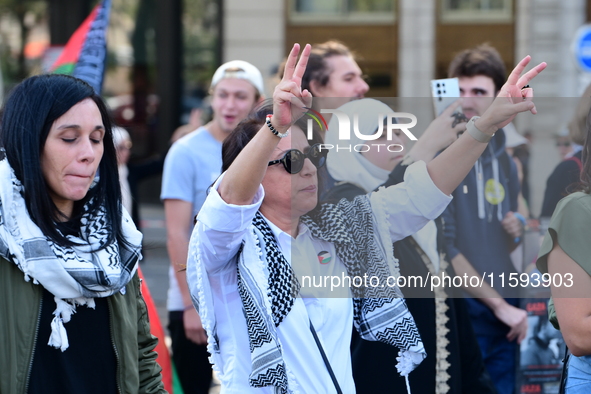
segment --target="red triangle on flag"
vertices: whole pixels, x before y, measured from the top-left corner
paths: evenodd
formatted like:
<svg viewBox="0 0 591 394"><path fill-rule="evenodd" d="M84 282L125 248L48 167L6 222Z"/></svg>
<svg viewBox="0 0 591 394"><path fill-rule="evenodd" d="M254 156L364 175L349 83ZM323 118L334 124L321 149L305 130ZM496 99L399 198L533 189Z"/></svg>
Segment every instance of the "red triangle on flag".
<svg viewBox="0 0 591 394"><path fill-rule="evenodd" d="M70 65L73 69L73 65L78 61L83 44L92 23L96 17L100 4L95 7L91 13L74 33L68 41L61 54L51 67L49 72L55 72L59 67ZM64 69L64 73L71 73L72 69L68 72Z"/></svg>

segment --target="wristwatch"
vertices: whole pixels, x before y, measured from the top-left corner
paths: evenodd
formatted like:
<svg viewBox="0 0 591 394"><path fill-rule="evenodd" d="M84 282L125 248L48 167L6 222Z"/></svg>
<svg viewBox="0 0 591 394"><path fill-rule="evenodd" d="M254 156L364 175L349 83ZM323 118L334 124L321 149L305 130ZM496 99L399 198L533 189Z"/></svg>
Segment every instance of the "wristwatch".
<svg viewBox="0 0 591 394"><path fill-rule="evenodd" d="M473 116L469 121L467 124L466 129L469 134L476 140L483 143L487 143L491 140L494 135L493 133L492 135L484 133L478 129L475 125L475 121L481 117L477 116Z"/></svg>

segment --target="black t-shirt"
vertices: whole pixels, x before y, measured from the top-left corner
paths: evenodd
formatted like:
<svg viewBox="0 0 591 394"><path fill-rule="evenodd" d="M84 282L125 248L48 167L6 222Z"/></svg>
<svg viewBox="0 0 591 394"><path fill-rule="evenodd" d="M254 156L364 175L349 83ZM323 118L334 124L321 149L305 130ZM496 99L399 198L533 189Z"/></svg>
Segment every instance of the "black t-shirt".
<svg viewBox="0 0 591 394"><path fill-rule="evenodd" d="M580 180L582 151L579 151L570 158L564 160L557 165L551 175L548 177L540 217L551 217L555 209L558 202L564 197L574 191L575 187Z"/></svg>
<svg viewBox="0 0 591 394"><path fill-rule="evenodd" d="M47 290L43 289L41 312L29 381L28 394L45 394L49 393L96 394L117 393L116 371L117 363L110 330L110 316L107 298L95 298L95 310L84 306L77 306L76 311L69 322L64 324L68 336L69 346L64 352L48 345L51 332L51 323L56 305L53 295Z"/></svg>

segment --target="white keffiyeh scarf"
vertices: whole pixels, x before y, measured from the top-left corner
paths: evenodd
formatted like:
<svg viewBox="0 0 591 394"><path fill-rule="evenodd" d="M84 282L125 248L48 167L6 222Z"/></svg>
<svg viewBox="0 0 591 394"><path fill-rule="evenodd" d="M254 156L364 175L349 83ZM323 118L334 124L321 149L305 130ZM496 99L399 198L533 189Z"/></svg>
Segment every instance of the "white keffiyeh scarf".
<svg viewBox="0 0 591 394"><path fill-rule="evenodd" d="M67 235L67 238L77 244L73 247L57 245L45 236L31 219L22 196L23 186L16 177L7 160L0 160L0 256L15 264L24 274L25 280L41 285L53 295L57 305L51 325L52 331L48 345L64 350L69 347L65 324L70 320L78 304L94 308L94 297L108 297L119 291L123 291L135 272L140 258L142 234L136 229L128 213L123 209L122 225L123 235L131 246L112 243L101 249L105 244L109 234L104 209L96 217L84 212L81 221L80 236Z"/></svg>
<svg viewBox="0 0 591 394"><path fill-rule="evenodd" d="M273 387L276 394L285 394L293 391L289 384L289 370L285 367L276 329L293 307L293 297L297 296L299 287L291 268L281 253L272 232L261 215L257 214L238 254L238 287L247 323L252 366L249 381L251 387ZM342 201L338 204L325 204L319 212L312 217L304 216L302 220L317 238L333 243L350 276L376 276L386 284L387 276L398 276L398 265L393 256L392 244L387 228L385 211L380 206L373 211L367 196L360 196L352 202ZM414 321L398 288L353 288L354 324L363 339L387 343L401 349L397 366L398 372L405 377L427 356ZM217 336L216 323L212 308L210 285L204 272L199 253L195 253L198 269L199 294L192 296L208 334L209 349L215 359L220 352ZM194 253L198 248L199 238L193 238L190 249Z"/></svg>

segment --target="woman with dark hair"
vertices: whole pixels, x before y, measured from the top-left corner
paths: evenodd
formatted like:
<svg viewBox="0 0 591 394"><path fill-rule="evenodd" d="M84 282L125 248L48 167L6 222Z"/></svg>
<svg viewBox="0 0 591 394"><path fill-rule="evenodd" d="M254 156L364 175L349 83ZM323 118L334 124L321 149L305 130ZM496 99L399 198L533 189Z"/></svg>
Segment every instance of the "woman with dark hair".
<svg viewBox="0 0 591 394"><path fill-rule="evenodd" d="M547 285L551 286L552 297L548 305L548 317L554 327L560 330L571 354L568 358L565 389L566 394L588 393L591 389L591 339L589 321L591 314L591 250L588 227L591 219L591 112L588 112L586 124L586 135L582 153L582 167L579 190L565 197L559 201L553 214L546 234L540 249L537 266L544 276Z"/></svg>
<svg viewBox="0 0 591 394"><path fill-rule="evenodd" d="M0 353L0 392L21 393L104 393L109 392L160 393L164 392L154 350L157 341L150 333L146 307L139 289L140 282L136 273L140 256L141 235L122 206L112 128L105 104L90 85L76 78L63 75L42 75L26 79L14 88L4 105L0 126L0 142L5 155L0 162L0 239L0 340L3 347Z"/></svg>
<svg viewBox="0 0 591 394"><path fill-rule="evenodd" d="M300 88L311 46L305 47L298 63L299 44L295 44L288 58L283 78L274 91L272 114L266 111L239 125L224 143L224 172L213 186L200 212L190 243L187 275L192 297L208 335L208 347L224 393L355 392L349 348L353 323L364 339L384 342L400 348L397 369L405 377L424 359L425 353L413 319L393 278L398 277L398 268L393 256L392 242L418 230L429 220L438 216L450 201L449 195L464 177L487 145L484 140L522 111L535 110L529 89L522 91L516 86L523 86L544 68L542 64L520 77L530 58L524 59L516 68L501 92L501 96L477 122L477 129L467 132L428 165L418 162L408 168L404 183L348 201L317 206L317 170L325 161L324 151L320 145L310 146L305 134L294 122L309 105L310 93Z"/></svg>
<svg viewBox="0 0 591 394"><path fill-rule="evenodd" d="M344 44L334 39L312 46L306 69L302 77L302 89L310 92L314 98L313 107L317 108L334 109L351 100L363 98L369 89L361 70L352 51ZM321 198L334 183L334 181L324 168L319 170L319 175L325 179L325 187L319 189L319 194ZM323 115L328 122L333 115L327 113ZM319 133L321 138L324 139L325 130L321 129Z"/></svg>

